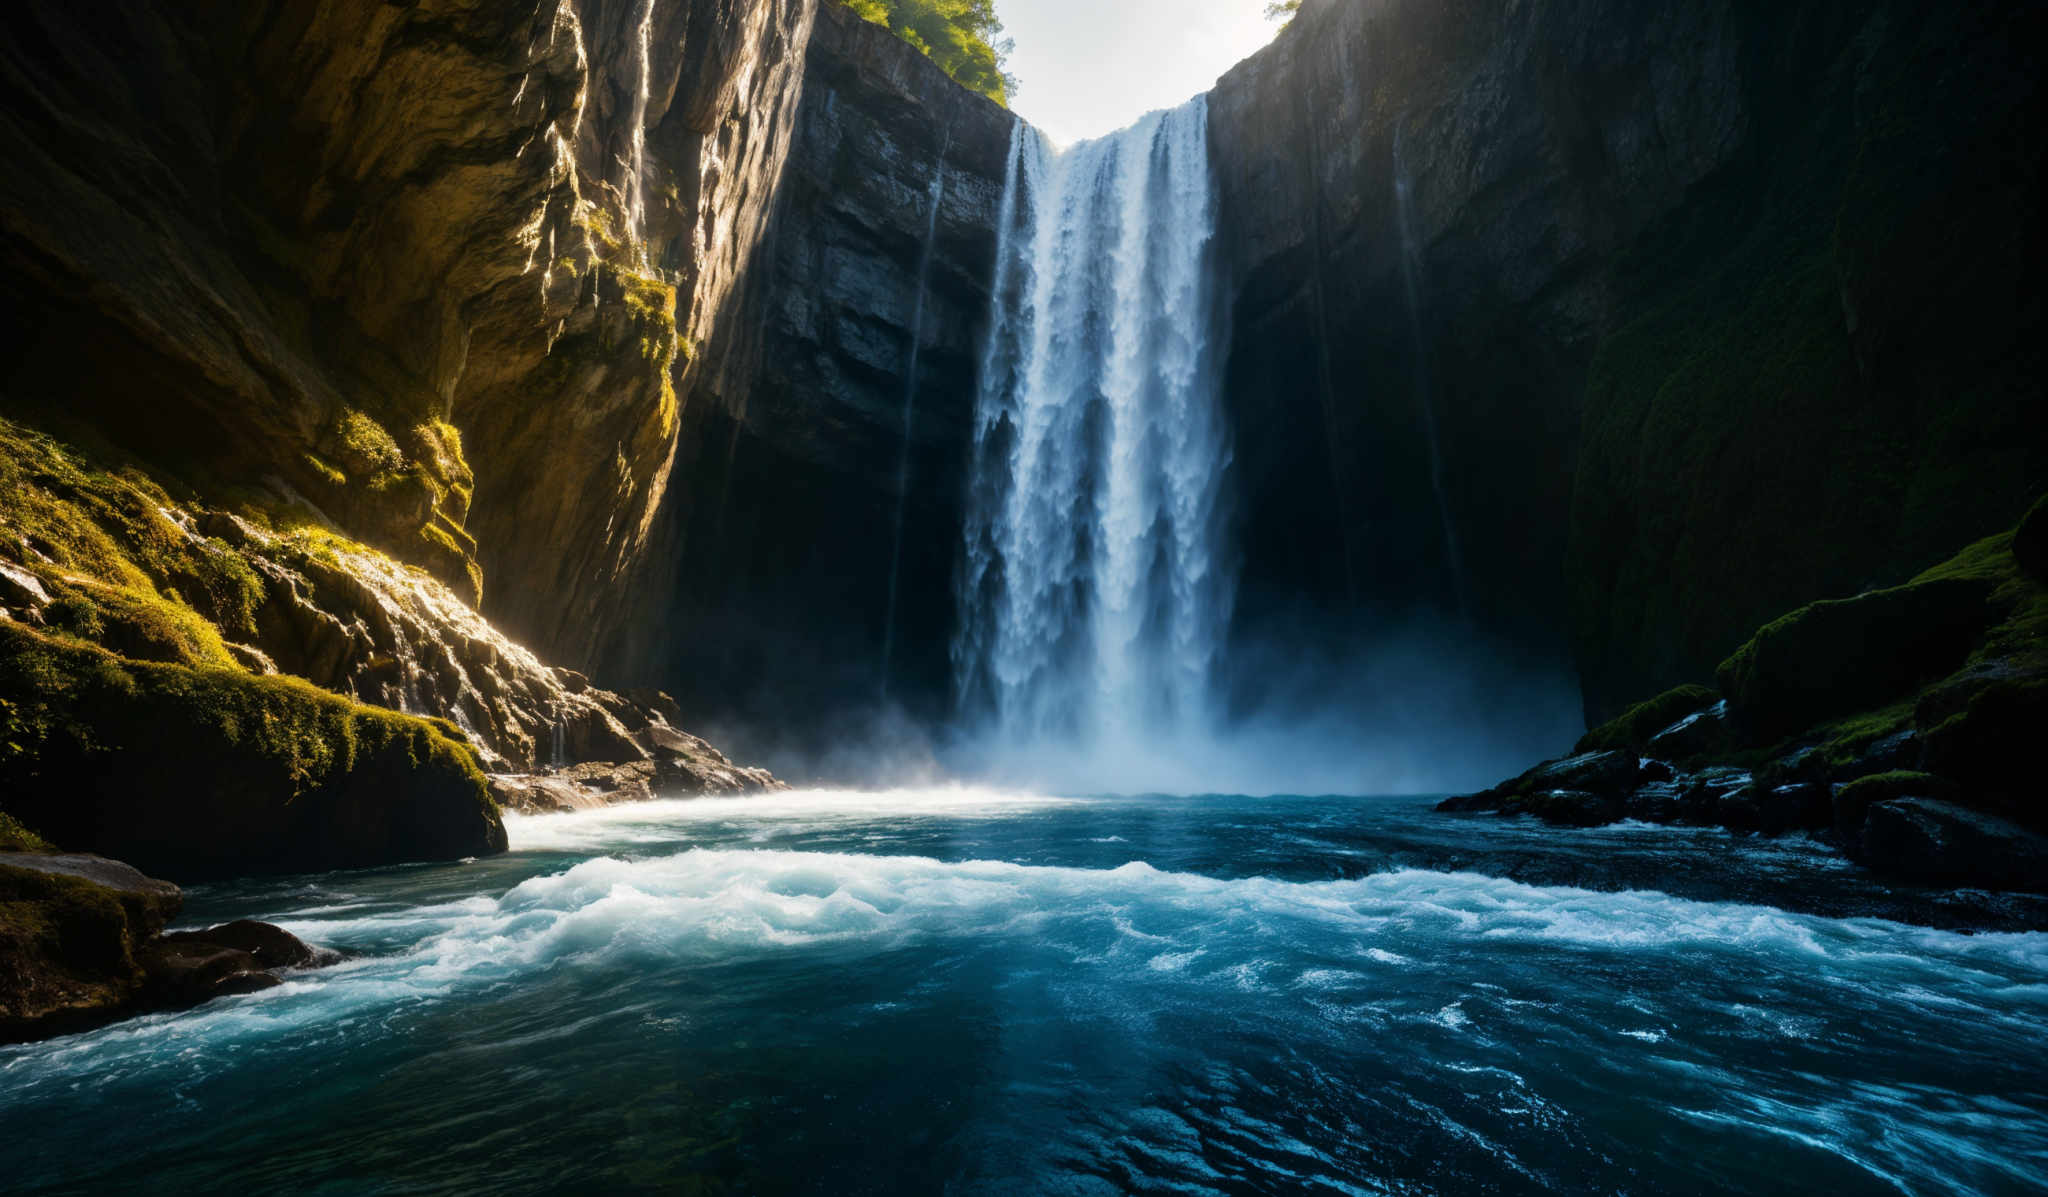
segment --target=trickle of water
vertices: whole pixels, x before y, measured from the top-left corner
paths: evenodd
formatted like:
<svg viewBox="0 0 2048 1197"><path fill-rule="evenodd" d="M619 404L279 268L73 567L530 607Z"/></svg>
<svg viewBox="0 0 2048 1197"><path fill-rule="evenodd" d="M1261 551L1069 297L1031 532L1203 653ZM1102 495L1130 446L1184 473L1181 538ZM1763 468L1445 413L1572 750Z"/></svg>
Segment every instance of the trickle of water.
<svg viewBox="0 0 2048 1197"><path fill-rule="evenodd" d="M636 31L637 89L631 115L631 155L626 193L628 238L644 259L645 225L644 177L645 169L646 137L645 125L651 87L651 46L654 0L642 0L642 7Z"/></svg>
<svg viewBox="0 0 2048 1197"><path fill-rule="evenodd" d="M880 695L885 701L890 693L901 581L902 545L910 480L910 470L923 325L940 208L944 202L946 179L945 158L950 149L952 129L947 127L928 191L926 225L918 267L915 299L910 320L895 509L880 680Z"/></svg>
<svg viewBox="0 0 2048 1197"><path fill-rule="evenodd" d="M1401 251L1400 259L1414 356L1413 379L1428 451L1431 483L1440 523L1446 557L1460 614L1470 615L1463 556L1448 500L1436 411L1429 379L1420 277L1422 249L1413 208L1413 180L1404 157L1402 128L1397 127L1393 145L1393 172L1396 222Z"/></svg>
<svg viewBox="0 0 2048 1197"><path fill-rule="evenodd" d="M1222 325L1211 257L1215 211L1204 96L1176 110L1152 114L1122 133L1056 152L1043 137L1019 127L1008 166L994 301L978 400L960 596L963 616L953 655L964 709L992 720L997 739L1013 744L1187 731L1208 718L1211 671L1233 600L1234 579L1223 543L1218 501L1230 452L1219 403Z"/></svg>

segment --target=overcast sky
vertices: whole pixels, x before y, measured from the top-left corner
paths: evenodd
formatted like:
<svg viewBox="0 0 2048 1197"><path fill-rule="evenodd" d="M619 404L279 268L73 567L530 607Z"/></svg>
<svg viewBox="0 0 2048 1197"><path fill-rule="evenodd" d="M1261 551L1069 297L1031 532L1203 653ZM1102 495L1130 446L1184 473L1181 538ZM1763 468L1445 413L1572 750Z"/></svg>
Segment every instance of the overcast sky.
<svg viewBox="0 0 2048 1197"><path fill-rule="evenodd" d="M1209 88L1224 71L1271 40L1278 24L1264 19L1265 0L998 0L997 11L1015 45L1007 68L1021 80L1012 108L1062 145L1121 129L1149 110L1177 105Z"/></svg>

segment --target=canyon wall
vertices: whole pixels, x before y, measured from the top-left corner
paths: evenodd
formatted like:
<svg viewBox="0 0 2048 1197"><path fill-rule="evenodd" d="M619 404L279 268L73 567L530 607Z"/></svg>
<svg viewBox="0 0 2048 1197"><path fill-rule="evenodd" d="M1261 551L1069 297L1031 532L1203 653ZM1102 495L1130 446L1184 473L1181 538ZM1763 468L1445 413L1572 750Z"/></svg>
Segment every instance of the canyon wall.
<svg viewBox="0 0 2048 1197"><path fill-rule="evenodd" d="M1701 680L1764 619L1808 599L1902 580L1973 539L2010 525L2048 481L2039 356L2038 7L1996 4L1510 3L1441 4L1430 0L1311 0L1289 30L1218 83L1211 119L1237 322L1229 384L1247 529L1242 622L1279 621L1309 609L1465 608L1477 624L1537 650L1568 635L1593 716L1681 681Z"/></svg>
<svg viewBox="0 0 2048 1197"><path fill-rule="evenodd" d="M14 166L0 196L0 263L11 292L5 351L9 408L82 424L206 491L243 488L432 570L541 653L585 665L617 627L616 592L643 558L680 426L677 384L753 251L785 154L815 0L699 0L305 5L246 0L167 5L128 0L91 11L47 3L17 7L1 66L8 96L0 139Z"/></svg>
<svg viewBox="0 0 2048 1197"><path fill-rule="evenodd" d="M41 1L15 6L0 57L0 268L5 414L147 472L190 508L253 520L253 544L315 528L426 571L540 660L673 691L688 715L830 741L850 713L900 709L924 724L945 718L964 467L1012 117L830 0L536 0L515 4L115 0L91 10ZM2013 519L2048 481L2039 379L2037 9L1988 3L1785 6L1722 0L1650 9L1609 0L1310 0L1289 30L1218 83L1209 119L1235 339L1224 390L1235 437L1241 640L1438 616L1490 651L1578 669L1594 715L1672 682L1701 678L1761 620L1810 598L1897 580ZM507 761L535 762L548 728L480 706L469 714ZM360 637L323 683L378 701L386 653Z"/></svg>
<svg viewBox="0 0 2048 1197"><path fill-rule="evenodd" d="M867 732L865 716L897 707L928 723L942 718L949 704L953 585L979 348L994 260L995 222L1015 120L1003 108L954 84L935 64L884 30L831 3L819 8L782 188L721 336L708 340L690 379L664 561L676 568L664 651L628 654L658 664L658 677L694 717L733 719L755 737L789 735L775 746L800 749Z"/></svg>

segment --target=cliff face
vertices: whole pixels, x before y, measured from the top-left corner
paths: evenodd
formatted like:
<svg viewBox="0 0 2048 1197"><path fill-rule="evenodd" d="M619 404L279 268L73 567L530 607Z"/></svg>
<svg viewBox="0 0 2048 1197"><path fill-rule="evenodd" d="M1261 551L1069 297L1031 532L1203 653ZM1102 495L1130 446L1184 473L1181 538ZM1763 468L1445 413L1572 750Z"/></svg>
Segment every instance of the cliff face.
<svg viewBox="0 0 2048 1197"><path fill-rule="evenodd" d="M2039 13L2017 6L1687 4L1651 7L1594 1L1451 6L1407 0L1314 0L1275 45L1223 78L1212 101L1212 136L1237 318L1229 385L1247 518L1244 618L1255 625L1307 597L1324 607L1466 606L1481 625L1537 645L1568 628L1593 714L1711 670L1770 614L1815 597L1899 580L2013 520L2048 477L2039 389L2037 263L2040 143L2030 55L2040 43Z"/></svg>
<svg viewBox="0 0 2048 1197"><path fill-rule="evenodd" d="M614 635L665 490L679 430L678 384L757 242L788 144L813 0L591 0L519 4L126 0L90 10L46 2L14 6L0 60L0 144L14 164L0 188L0 416L0 621L13 628L0 697L9 806L34 812L69 846L162 851L165 870L352 863L503 848L504 836L478 768L526 770L580 760L633 767L672 784L749 788L769 782L671 727L666 697L609 693L535 655L581 664ZM218 844L175 839L116 799L152 793L193 826L234 826ZM406 821L440 795L464 820L454 838ZM129 783L182 748L193 757L161 786ZM355 838L317 831L307 810L372 829Z"/></svg>
<svg viewBox="0 0 2048 1197"><path fill-rule="evenodd" d="M1011 116L830 0L423 0L419 3L119 0L90 10L38 0L15 6L0 57L0 281L4 412L169 485L192 534L293 575L267 582L303 619L226 637L330 688L462 719L491 765L532 767L579 690L541 659L677 690L689 715L832 734L831 715L899 706L928 721L945 712L962 481ZM1236 339L1227 379L1244 559L1239 635L1460 611L1494 641L1580 666L1591 712L1698 677L1777 610L1898 579L2011 520L2048 478L2038 353L2038 12L2020 5L1775 5L1729 0L1650 8L1607 0L1310 0L1293 28L1218 84L1209 117ZM308 528L363 546L332 578L273 551ZM40 579L62 563L25 540L4 559Z"/></svg>
<svg viewBox="0 0 2048 1197"><path fill-rule="evenodd" d="M687 711L805 735L834 716L900 703L922 716L939 716L949 693L948 639L979 343L994 260L994 229L1014 120L1004 109L954 84L934 64L888 32L830 4L821 7L809 48L792 146L762 243L691 376L667 547L655 556L676 562L675 606L660 618L672 630L661 673Z"/></svg>
<svg viewBox="0 0 2048 1197"><path fill-rule="evenodd" d="M169 6L134 0L90 13L54 3L19 6L0 70L8 95L0 139L15 165L0 196L0 262L18 310L8 322L9 406L73 415L198 483L256 484L397 557L425 564L542 652L581 664L612 628L610 595L640 556L669 471L678 423L676 381L751 250L781 161L812 4L807 0L584 0L580 3L304 5L245 0Z"/></svg>

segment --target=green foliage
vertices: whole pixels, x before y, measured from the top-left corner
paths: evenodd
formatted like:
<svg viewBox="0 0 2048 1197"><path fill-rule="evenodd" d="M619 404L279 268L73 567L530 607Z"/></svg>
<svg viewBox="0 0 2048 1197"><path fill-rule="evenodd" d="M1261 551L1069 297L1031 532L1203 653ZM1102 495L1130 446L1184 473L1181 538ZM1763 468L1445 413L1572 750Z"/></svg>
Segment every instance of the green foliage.
<svg viewBox="0 0 2048 1197"><path fill-rule="evenodd" d="M0 852L52 852L56 849L50 844L4 811L0 811Z"/></svg>
<svg viewBox="0 0 2048 1197"><path fill-rule="evenodd" d="M862 18L884 26L934 60L958 83L1005 106L1015 87L1015 80L1004 71L1010 43L998 40L1002 26L995 12L994 0L847 0L849 8Z"/></svg>
<svg viewBox="0 0 2048 1197"><path fill-rule="evenodd" d="M1278 20L1290 23L1299 13L1303 0L1273 0L1266 5L1265 14L1269 20Z"/></svg>

